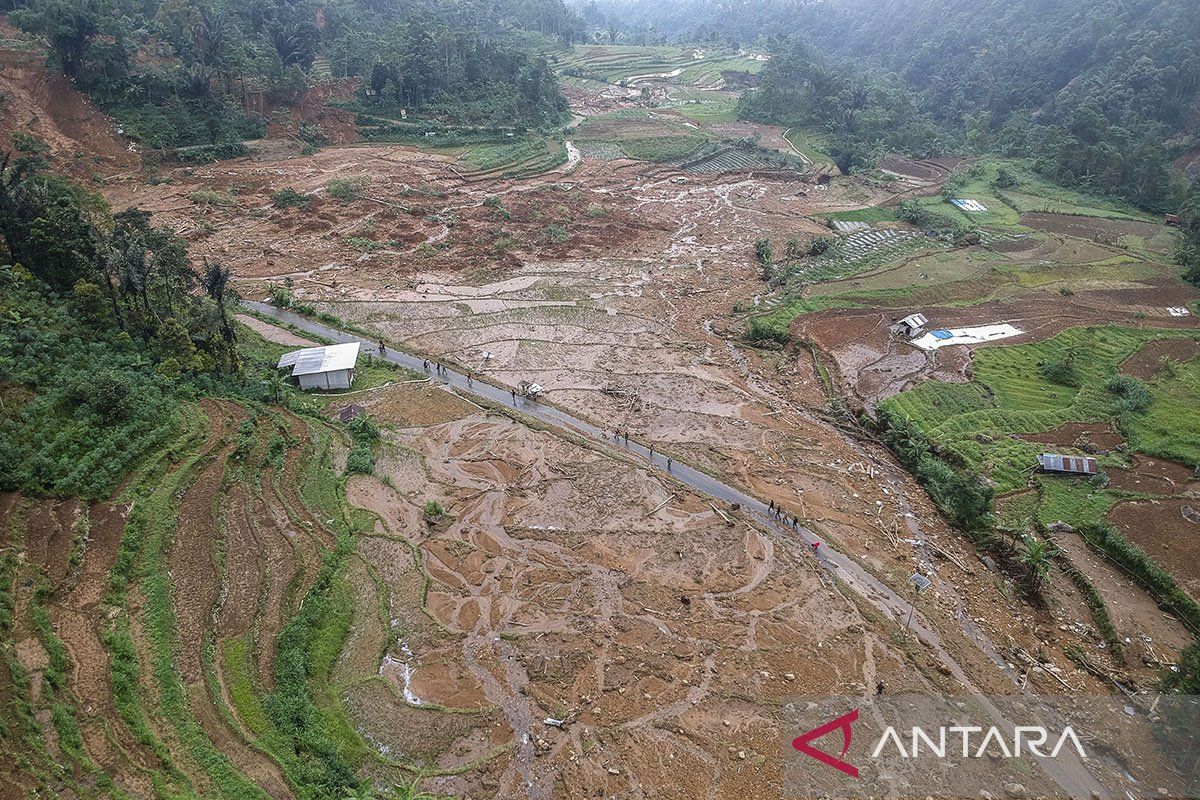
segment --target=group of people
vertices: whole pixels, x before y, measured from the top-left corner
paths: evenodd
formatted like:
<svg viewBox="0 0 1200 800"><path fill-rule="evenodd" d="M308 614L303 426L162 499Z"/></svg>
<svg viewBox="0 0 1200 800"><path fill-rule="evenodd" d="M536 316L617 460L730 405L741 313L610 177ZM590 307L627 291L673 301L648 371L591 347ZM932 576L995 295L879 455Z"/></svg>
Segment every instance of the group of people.
<svg viewBox="0 0 1200 800"><path fill-rule="evenodd" d="M799 523L798 518L785 512L772 499L768 504L768 511L773 518L779 521L785 526L789 526L794 530L799 530ZM630 443L630 438L627 430L616 429L614 433L614 441L620 443L622 440L627 447ZM432 366L436 374L446 375L446 368L442 365L433 361ZM386 354L386 347L384 341L379 340L379 352L382 357ZM673 465L673 460L667 456L665 463L667 471L672 471ZM510 388L510 395L514 404L517 398L516 388ZM814 553L818 551L821 545L821 541L813 541L812 546ZM429 372L431 368L430 360L424 360L423 365L425 371ZM652 463L654 452L652 446L646 445ZM473 385L472 375L466 374L468 387ZM602 438L607 439L607 432L602 432Z"/></svg>
<svg viewBox="0 0 1200 800"><path fill-rule="evenodd" d="M799 523L798 518L794 515L790 515L782 510L780 506L772 500L768 502L768 510L772 518L780 521L784 526L788 526L795 530L799 530ZM819 550L822 542L815 540L811 545L815 553Z"/></svg>

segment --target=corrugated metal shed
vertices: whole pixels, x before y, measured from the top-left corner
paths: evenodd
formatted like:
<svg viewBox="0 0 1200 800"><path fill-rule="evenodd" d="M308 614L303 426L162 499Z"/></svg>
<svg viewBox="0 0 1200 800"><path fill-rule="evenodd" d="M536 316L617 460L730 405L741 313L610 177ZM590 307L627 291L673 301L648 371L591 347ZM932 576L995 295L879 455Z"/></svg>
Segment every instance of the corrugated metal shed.
<svg viewBox="0 0 1200 800"><path fill-rule="evenodd" d="M355 368L360 346L358 342L308 348L287 353L281 356L277 368L293 367L291 375L298 376Z"/></svg>
<svg viewBox="0 0 1200 800"><path fill-rule="evenodd" d="M1078 474L1097 474L1097 464L1096 459L1082 456L1072 456L1049 453L1043 453L1038 456L1039 464L1043 470L1053 472L1062 472Z"/></svg>
<svg viewBox="0 0 1200 800"><path fill-rule="evenodd" d="M356 404L351 404L341 409L338 415L339 420L345 424L360 416L366 413L366 409L362 405Z"/></svg>

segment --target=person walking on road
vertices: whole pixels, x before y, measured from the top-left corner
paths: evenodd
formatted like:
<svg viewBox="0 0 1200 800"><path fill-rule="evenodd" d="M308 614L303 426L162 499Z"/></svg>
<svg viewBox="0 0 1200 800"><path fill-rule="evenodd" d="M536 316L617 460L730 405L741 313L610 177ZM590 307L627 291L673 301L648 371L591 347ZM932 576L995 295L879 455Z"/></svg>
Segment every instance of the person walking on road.
<svg viewBox="0 0 1200 800"><path fill-rule="evenodd" d="M379 355L382 357L386 356L386 346L384 340L380 338L378 346Z"/></svg>

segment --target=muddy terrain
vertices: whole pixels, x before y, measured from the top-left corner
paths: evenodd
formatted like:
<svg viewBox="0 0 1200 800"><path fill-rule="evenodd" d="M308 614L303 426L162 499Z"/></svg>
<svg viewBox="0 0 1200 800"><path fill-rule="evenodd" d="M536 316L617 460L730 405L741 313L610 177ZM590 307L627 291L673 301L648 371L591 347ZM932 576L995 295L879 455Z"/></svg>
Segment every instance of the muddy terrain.
<svg viewBox="0 0 1200 800"><path fill-rule="evenodd" d="M934 192L955 163L889 161L897 185L847 178L819 185L808 174L696 173L643 161L574 159L555 171L524 179L462 174L451 157L404 146L346 143L303 157L259 156L200 167L166 167L147 180L114 156L102 191L114 209L137 205L188 238L194 255L228 263L244 298L261 299L276 288L410 352L445 362L500 388L535 380L546 401L604 429L602 441L565 433L417 377L353 395L384 430L374 473L348 478L339 504L323 505L306 474L341 475L347 444L340 432L281 413L255 435L255 454L267 453L272 435L288 443L288 454L259 486L235 481L234 440L248 413L236 404L206 404L192 462L166 461L164 475L189 470L174 496L182 531L222 531L219 540L182 536L162 540L183 700L194 726L176 728L150 662L131 666L148 690L146 736L138 739L109 684L104 644L132 608L130 639L146 661L159 643L136 611L164 597L103 604L103 578L116 560L127 503L93 504L82 562L73 563L70 533L84 509L65 503L4 496L11 533L52 586L47 606L76 668L70 681L86 704L81 727L85 752L133 796L149 796L145 770L169 753L189 767L176 784L207 787L214 779L186 745L201 730L243 775L274 798L292 795L261 735L261 711L244 693L272 688L277 644L346 524L354 533L342 572L345 641L323 662L321 703L350 720L360 776L390 785L424 774L423 789L463 797L779 797L784 740L776 711L789 695L916 690L1107 692L1111 675L1147 687L1190 637L1127 580L1107 583L1127 653L1112 658L1078 588L1060 579L1045 610L1025 604L1013 584L937 514L927 496L883 447L838 415L829 401L843 394L867 406L922 379L966 375L971 351L952 348L928 359L888 332L897 310L828 311L800 318L793 333L818 348L753 349L742 338L745 316L769 297L753 241L828 234L814 215L886 204L906 195ZM873 599L818 564L809 544L750 512L729 508L605 441L616 431L780 508L841 558L905 597L914 570L934 581L915 614L922 636L901 630L905 606ZM1030 338L1105 315L1132 324L1175 324L1160 311L1168 289L1147 285L938 310L938 326L1017 318ZM24 631L16 650L27 671L45 672L37 633ZM581 114L630 104L615 93L572 97ZM308 338L247 318L249 328L279 344L303 345ZM286 188L313 195L309 208L276 209L271 194ZM1067 654L1080 650L1100 669L1077 670ZM339 200L328 187L346 178L359 188ZM1082 560L1095 557L1076 539L1063 544ZM833 364L833 397L822 382L825 363ZM763 140L787 144L775 128Z"/></svg>

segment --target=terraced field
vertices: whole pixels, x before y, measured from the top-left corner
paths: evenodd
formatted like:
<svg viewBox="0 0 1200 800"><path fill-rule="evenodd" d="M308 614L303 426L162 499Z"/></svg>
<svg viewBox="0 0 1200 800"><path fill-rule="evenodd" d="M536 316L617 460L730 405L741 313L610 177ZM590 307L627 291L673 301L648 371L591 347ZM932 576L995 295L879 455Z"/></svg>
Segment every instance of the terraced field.
<svg viewBox="0 0 1200 800"><path fill-rule="evenodd" d="M1195 332L1105 327L1072 328L1046 341L1020 345L981 348L975 352L973 379L967 383L928 382L883 402L882 411L913 423L954 459L993 482L999 492L1011 492L1026 487L1038 453L1046 450L1046 443L1028 437L1053 430L1068 423L1110 424L1120 420L1131 450L1154 456L1180 459L1191 464L1200 464L1200 443L1189 415L1180 404L1189 382L1161 379L1151 383L1147 408L1132 412L1126 395L1111 383L1121 363L1149 342L1166 337L1200 338ZM1129 466L1127 455L1113 451L1100 455L1101 464L1112 468ZM1052 512L1070 521L1075 515L1063 512L1071 497L1055 497ZM1065 445L1059 451L1083 454L1080 449Z"/></svg>
<svg viewBox="0 0 1200 800"><path fill-rule="evenodd" d="M449 709L406 701L407 683L383 666L403 657L404 644L431 626L423 608L427 578L405 532L346 501L346 454L352 439L344 428L311 416L213 399L184 409L178 434L139 468L118 496L107 502L54 501L0 494L4 555L0 565L0 591L5 603L0 717L6 733L0 763L24 765L8 772L16 791L49 792L58 797L94 796L94 786L109 796L260 798L331 796L353 789L365 775L382 785L409 786L420 776L452 775L485 766L505 745L487 740L488 708Z"/></svg>
<svg viewBox="0 0 1200 800"><path fill-rule="evenodd" d="M625 109L606 114L590 117L578 126L573 135L581 147L606 146L618 148L625 157L648 161L663 162L679 161L693 153L705 143L706 139L700 131L658 114L638 109Z"/></svg>
<svg viewBox="0 0 1200 800"><path fill-rule="evenodd" d="M709 87L721 85L723 81L722 72L729 71L757 74L765 62L765 56L710 49L668 46L652 47L604 45L578 45L570 56L558 58L558 67L565 74L609 83L632 82L640 78L663 78L682 85Z"/></svg>
<svg viewBox="0 0 1200 800"><path fill-rule="evenodd" d="M875 265L896 259L903 254L919 250L944 246L941 242L927 239L909 231L892 229L879 229L854 232L840 239L830 250L816 258L789 265L786 280L791 284L817 283L844 278L864 271Z"/></svg>

